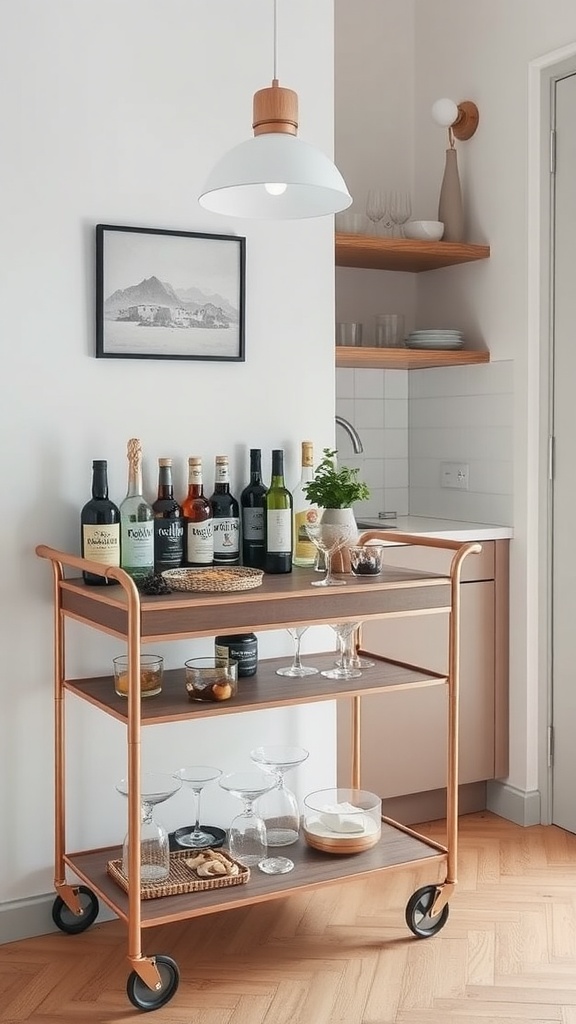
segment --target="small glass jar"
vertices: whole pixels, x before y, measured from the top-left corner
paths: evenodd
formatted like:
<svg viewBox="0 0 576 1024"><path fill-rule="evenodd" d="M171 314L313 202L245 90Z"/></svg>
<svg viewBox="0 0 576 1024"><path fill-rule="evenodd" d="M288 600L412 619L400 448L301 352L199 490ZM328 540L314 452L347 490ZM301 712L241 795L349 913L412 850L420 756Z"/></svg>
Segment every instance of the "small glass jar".
<svg viewBox="0 0 576 1024"><path fill-rule="evenodd" d="M215 636L215 656L233 659L238 662L238 677L244 677L254 676L257 670L258 654L257 634L249 633L226 636Z"/></svg>
<svg viewBox="0 0 576 1024"><path fill-rule="evenodd" d="M190 700L221 702L229 699L237 693L237 662L224 657L202 657L190 659L185 662L185 682L188 695Z"/></svg>
<svg viewBox="0 0 576 1024"><path fill-rule="evenodd" d="M158 694L162 691L163 669L163 657L144 653L140 658L140 684L141 698L150 697ZM128 683L129 659L127 655L113 658L114 671L115 691L118 696L128 697Z"/></svg>

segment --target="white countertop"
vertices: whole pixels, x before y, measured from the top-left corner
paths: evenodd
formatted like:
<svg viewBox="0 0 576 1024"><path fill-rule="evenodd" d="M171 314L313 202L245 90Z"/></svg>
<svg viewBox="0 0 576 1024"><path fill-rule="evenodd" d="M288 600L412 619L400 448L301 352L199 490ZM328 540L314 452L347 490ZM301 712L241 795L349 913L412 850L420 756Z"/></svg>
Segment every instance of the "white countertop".
<svg viewBox="0 0 576 1024"><path fill-rule="evenodd" d="M365 525L358 527L360 532L370 529L377 529L386 530L392 527L398 532L412 534L417 534L428 537L438 537L456 541L493 540L508 539L513 537L513 528L483 523L473 523L416 516L399 516L394 520L379 520L375 518L358 516L358 522ZM389 542L393 543L392 536Z"/></svg>

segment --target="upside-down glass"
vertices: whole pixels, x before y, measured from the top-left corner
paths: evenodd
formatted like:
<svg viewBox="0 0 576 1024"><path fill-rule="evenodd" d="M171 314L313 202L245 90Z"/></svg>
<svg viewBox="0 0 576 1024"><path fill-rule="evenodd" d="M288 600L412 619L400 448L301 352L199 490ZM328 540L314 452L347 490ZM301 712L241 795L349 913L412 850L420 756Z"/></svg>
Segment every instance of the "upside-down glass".
<svg viewBox="0 0 576 1024"><path fill-rule="evenodd" d="M147 884L161 882L168 878L170 865L168 831L153 817L155 806L170 798L180 789L181 783L172 776L165 774L144 773L141 777L140 800L141 804L140 857L141 882ZM122 872L129 879L129 837L127 833L123 843ZM127 798L129 792L128 781L125 777L116 784L117 791Z"/></svg>
<svg viewBox="0 0 576 1024"><path fill-rule="evenodd" d="M267 855L267 834L264 820L254 811L254 804L257 799L276 785L275 779L261 772L244 771L227 774L219 778L221 788L242 800L244 805L243 811L232 820L228 835L228 846L231 856L242 864L247 866L258 865Z"/></svg>
<svg viewBox="0 0 576 1024"><path fill-rule="evenodd" d="M279 847L291 845L298 841L300 830L300 813L297 798L285 785L285 776L287 772L301 764L308 758L309 752L302 747L286 745L261 746L251 751L250 757L259 767L272 775L276 786L259 799L259 812L265 821L268 847ZM293 869L294 863L290 858L279 856L268 856L259 863L260 870L270 874L284 873Z"/></svg>
<svg viewBox="0 0 576 1024"><path fill-rule="evenodd" d="M339 657L335 663L337 668L343 668L348 667L354 669L370 668L375 666L375 662L364 657L359 656L357 652L356 639L356 633L361 623L355 622L348 624L341 624L345 626L351 625L352 629L346 632L342 639Z"/></svg>
<svg viewBox="0 0 576 1024"><path fill-rule="evenodd" d="M195 827L187 831L179 829L175 840L182 846L195 849L200 849L211 846L214 842L214 834L202 830L200 826L200 798L203 788L209 783L219 778L223 772L219 769L209 766L189 766L180 769L174 774L174 778L188 786L194 794L195 814Z"/></svg>
<svg viewBox="0 0 576 1024"><path fill-rule="evenodd" d="M339 643L340 657L334 668L322 671L322 675L331 679L344 680L360 677L363 673L358 669L353 667L350 663L349 650L346 646L346 640L356 630L357 623L353 622L330 624L337 635Z"/></svg>
<svg viewBox="0 0 576 1024"><path fill-rule="evenodd" d="M300 678L315 674L318 674L318 669L313 667L302 665L300 657L301 638L309 627L307 626L302 626L298 627L288 627L287 631L293 639L294 643L294 653L292 665L276 670L276 674L296 678Z"/></svg>
<svg viewBox="0 0 576 1024"><path fill-rule="evenodd" d="M324 554L326 562L326 575L323 579L311 582L311 586L339 586L346 585L346 581L335 577L332 573L331 568L333 554L341 548L345 546L355 533L356 529L355 524L349 523L328 523L321 521L311 524L306 524L306 530L310 539L320 552Z"/></svg>

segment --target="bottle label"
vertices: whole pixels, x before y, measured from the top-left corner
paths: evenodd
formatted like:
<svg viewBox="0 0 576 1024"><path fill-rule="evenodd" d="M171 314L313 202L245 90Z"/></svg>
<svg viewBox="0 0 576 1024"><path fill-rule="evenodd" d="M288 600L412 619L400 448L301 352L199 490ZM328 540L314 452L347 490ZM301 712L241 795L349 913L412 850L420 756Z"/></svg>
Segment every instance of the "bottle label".
<svg viewBox="0 0 576 1024"><path fill-rule="evenodd" d="M188 563L203 565L211 565L213 561L214 546L213 525L213 519L208 519L201 522L194 522L188 521L187 526L187 552L186 559Z"/></svg>
<svg viewBox="0 0 576 1024"><path fill-rule="evenodd" d="M285 509L269 509L267 512L267 528L266 547L268 552L275 553L291 553L292 549L292 512L290 508Z"/></svg>
<svg viewBox="0 0 576 1024"><path fill-rule="evenodd" d="M120 566L120 524L90 525L83 525L83 554L85 558L105 565Z"/></svg>
<svg viewBox="0 0 576 1024"><path fill-rule="evenodd" d="M227 463L221 463L217 462L215 466L215 483L229 483L229 467Z"/></svg>
<svg viewBox="0 0 576 1024"><path fill-rule="evenodd" d="M309 538L306 529L306 525L315 523L318 519L318 511L316 507L311 507L294 513L294 557L301 561L305 561L310 564L313 564L315 560L316 550L315 546Z"/></svg>
<svg viewBox="0 0 576 1024"><path fill-rule="evenodd" d="M161 518L154 520L154 553L155 567L159 569L178 568L182 563L183 555L184 525L181 519L171 520Z"/></svg>
<svg viewBox="0 0 576 1024"><path fill-rule="evenodd" d="M264 508L245 508L242 513L243 529L243 535L245 540L254 541L264 541Z"/></svg>
<svg viewBox="0 0 576 1024"><path fill-rule="evenodd" d="M121 565L128 570L132 568L152 568L154 561L154 530L152 521L147 522L123 523L121 533Z"/></svg>
<svg viewBox="0 0 576 1024"><path fill-rule="evenodd" d="M231 556L239 552L239 520L236 516L227 518L215 518L213 521L214 543L214 555L226 555Z"/></svg>

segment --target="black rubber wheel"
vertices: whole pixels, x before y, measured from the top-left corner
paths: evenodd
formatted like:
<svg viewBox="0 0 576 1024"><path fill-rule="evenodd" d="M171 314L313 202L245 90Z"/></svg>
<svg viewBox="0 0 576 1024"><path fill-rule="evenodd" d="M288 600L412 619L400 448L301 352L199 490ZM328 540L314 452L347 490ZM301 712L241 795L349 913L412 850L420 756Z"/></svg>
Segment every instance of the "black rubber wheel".
<svg viewBox="0 0 576 1024"><path fill-rule="evenodd" d="M447 903L439 913L432 917L429 912L433 904L437 891L437 886L431 885L419 888L412 896L406 905L406 922L411 931L419 938L426 938L435 935L444 927L449 915L449 907Z"/></svg>
<svg viewBox="0 0 576 1024"><path fill-rule="evenodd" d="M75 891L78 895L82 910L81 914L73 913L60 896L56 897L52 907L52 918L57 927L62 931L68 934L79 934L92 925L99 913L99 903L97 897L88 887L82 885L75 888Z"/></svg>
<svg viewBox="0 0 576 1024"><path fill-rule="evenodd" d="M172 958L162 955L155 955L154 960L160 975L161 987L155 990L149 988L134 970L130 974L127 983L127 994L132 1004L137 1008L144 1011L153 1011L168 1003L177 990L180 978L178 967L176 963Z"/></svg>

